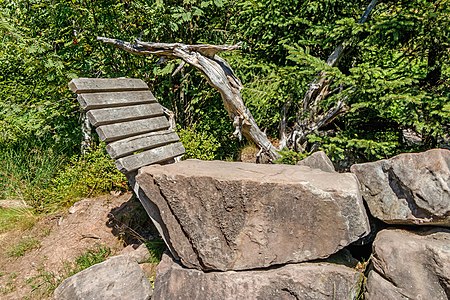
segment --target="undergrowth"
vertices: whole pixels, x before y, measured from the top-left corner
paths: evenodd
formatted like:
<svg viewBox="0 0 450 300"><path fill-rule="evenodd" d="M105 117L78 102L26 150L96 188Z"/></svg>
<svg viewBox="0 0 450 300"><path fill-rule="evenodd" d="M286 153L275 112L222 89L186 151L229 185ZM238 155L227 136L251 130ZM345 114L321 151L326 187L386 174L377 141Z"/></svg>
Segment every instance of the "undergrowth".
<svg viewBox="0 0 450 300"><path fill-rule="evenodd" d="M8 231L13 229L26 230L32 228L38 218L35 215L31 210L27 209L15 209L17 208L4 209L0 208L0 234Z"/></svg>
<svg viewBox="0 0 450 300"><path fill-rule="evenodd" d="M106 153L103 143L84 156L76 155L69 158L61 151L42 146L36 147L29 145L24 145L0 151L0 191L0 199L18 199L24 201L38 213L44 213L53 212L70 205L82 198L94 196L113 190L127 191L127 181L124 175L119 172L112 161Z"/></svg>
<svg viewBox="0 0 450 300"><path fill-rule="evenodd" d="M41 244L39 240L35 238L31 237L24 237L16 244L11 247L7 252L8 256L17 258L23 256L28 252L35 249L39 248Z"/></svg>
<svg viewBox="0 0 450 300"><path fill-rule="evenodd" d="M162 256L164 252L167 248L163 240L161 239L157 239L153 240L144 242L146 246L149 251L150 255L150 257L148 261L150 263L154 263L156 264L160 262L162 258Z"/></svg>

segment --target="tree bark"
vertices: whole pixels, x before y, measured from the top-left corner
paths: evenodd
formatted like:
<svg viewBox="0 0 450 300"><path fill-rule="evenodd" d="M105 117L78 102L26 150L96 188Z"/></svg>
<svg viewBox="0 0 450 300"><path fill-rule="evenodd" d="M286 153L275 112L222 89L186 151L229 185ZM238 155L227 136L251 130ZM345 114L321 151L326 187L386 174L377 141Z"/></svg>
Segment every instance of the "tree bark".
<svg viewBox="0 0 450 300"><path fill-rule="evenodd" d="M179 43L149 43L138 41L132 44L124 41L102 37L96 39L125 50L131 53L142 55L156 55L170 59L174 59L178 58L194 67L205 75L210 85L214 87L221 95L225 107L231 119L235 128L234 135L240 139L243 135L258 146L261 154L267 156L270 162L280 157L276 149L268 139L265 133L261 131L250 112L243 102L241 92L243 86L240 80L236 76L227 62L216 54L220 52L238 49L239 45L228 46L222 45L209 45L205 44L197 45L187 45Z"/></svg>

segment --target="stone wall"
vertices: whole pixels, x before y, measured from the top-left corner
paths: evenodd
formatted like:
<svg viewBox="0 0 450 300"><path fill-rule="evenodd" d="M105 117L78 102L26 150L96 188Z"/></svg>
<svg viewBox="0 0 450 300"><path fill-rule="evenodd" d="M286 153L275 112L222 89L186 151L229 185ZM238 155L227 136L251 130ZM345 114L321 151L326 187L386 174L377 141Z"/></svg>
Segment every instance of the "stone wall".
<svg viewBox="0 0 450 300"><path fill-rule="evenodd" d="M157 215L158 227L170 250L164 257L158 268L152 299L406 299L450 299L450 150L436 149L417 154L405 154L386 160L351 166L351 173L337 173L324 153L315 153L296 166L282 165L263 165L229 162L188 160L165 166L156 165L142 168L136 178L144 207L153 207L152 216ZM355 250L368 248L369 252L362 255ZM356 261L352 255L364 257L365 261Z"/></svg>
<svg viewBox="0 0 450 300"><path fill-rule="evenodd" d="M166 166L155 165L141 169L136 181L152 203L157 206L164 225L165 240L171 245L172 253L165 256L158 269L153 299L353 299L363 296L368 299L447 299L450 295L450 231L445 227L450 227L450 150L431 150L420 154L403 154L391 159L352 166L351 173L336 173L324 153L316 153L296 166L280 165L262 165L213 161L189 160ZM373 253L369 264L359 264L356 268L334 263L327 257L339 257L343 249L351 245L373 243ZM368 216L376 219L383 229L371 227Z"/></svg>

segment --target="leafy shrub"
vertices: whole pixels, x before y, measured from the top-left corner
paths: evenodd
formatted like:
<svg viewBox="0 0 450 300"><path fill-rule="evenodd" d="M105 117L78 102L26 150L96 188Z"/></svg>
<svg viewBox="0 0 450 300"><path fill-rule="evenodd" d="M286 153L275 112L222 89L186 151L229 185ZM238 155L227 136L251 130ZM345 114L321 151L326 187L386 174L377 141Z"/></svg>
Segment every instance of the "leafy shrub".
<svg viewBox="0 0 450 300"><path fill-rule="evenodd" d="M55 209L60 206L69 206L81 198L95 196L113 190L124 191L128 189L127 180L125 176L118 171L113 161L107 154L103 143L86 155L82 156L74 156L70 161L51 181L51 186L45 191L50 196L43 196L42 202L34 206L47 211L51 207Z"/></svg>
<svg viewBox="0 0 450 300"><path fill-rule="evenodd" d="M292 150L286 149L284 149L278 152L282 156L274 162L280 164L286 164L295 165L295 164L309 155L308 153L300 153Z"/></svg>
<svg viewBox="0 0 450 300"><path fill-rule="evenodd" d="M219 149L220 145L216 138L209 134L203 131L198 131L195 125L191 127L184 129L179 129L178 132L180 139L184 146L186 151L184 158L193 158L205 160L212 160L217 158L217 150Z"/></svg>

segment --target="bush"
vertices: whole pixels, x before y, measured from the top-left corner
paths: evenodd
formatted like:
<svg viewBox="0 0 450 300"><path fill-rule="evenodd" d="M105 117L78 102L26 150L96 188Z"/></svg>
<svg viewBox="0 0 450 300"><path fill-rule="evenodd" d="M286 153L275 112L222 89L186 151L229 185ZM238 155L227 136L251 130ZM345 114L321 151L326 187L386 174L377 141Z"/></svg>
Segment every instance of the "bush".
<svg viewBox="0 0 450 300"><path fill-rule="evenodd" d="M127 179L123 174L118 171L113 161L108 155L105 150L104 144L102 144L84 156L74 156L66 166L51 181L51 185L47 191L48 196L44 196L38 206L40 209L47 210L50 208L56 209L61 206L66 207L71 205L78 200L85 197L90 197L114 190L120 191L124 191L128 189Z"/></svg>
<svg viewBox="0 0 450 300"><path fill-rule="evenodd" d="M220 147L220 144L215 137L203 131L197 131L196 125L185 129L179 129L178 132L180 139L186 150L184 157L185 159L189 158L193 158L205 160L210 160L217 159L217 152Z"/></svg>

